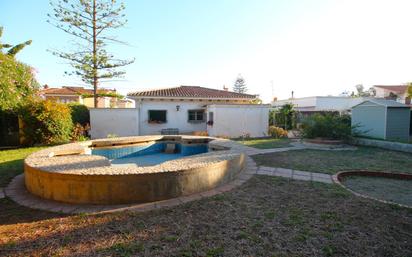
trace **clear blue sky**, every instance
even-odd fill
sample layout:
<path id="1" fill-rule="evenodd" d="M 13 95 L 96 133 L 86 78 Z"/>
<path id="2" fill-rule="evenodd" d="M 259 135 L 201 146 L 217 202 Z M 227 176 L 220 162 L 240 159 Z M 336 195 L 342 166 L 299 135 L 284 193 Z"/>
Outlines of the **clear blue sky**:
<path id="1" fill-rule="evenodd" d="M 129 0 L 125 2 L 128 25 L 115 32 L 119 39 L 128 42 L 130 46 L 115 45 L 110 48 L 116 56 L 125 58 L 134 57 L 137 61 L 126 68 L 127 74 L 123 80 L 104 83 L 102 87 L 114 87 L 123 93 L 136 90 L 182 85 L 196 85 L 221 88 L 225 85 L 231 87 L 239 72 L 245 77 L 250 93 L 260 94 L 267 102 L 273 95 L 282 98 L 289 97 L 291 91 L 295 90 L 295 96 L 338 94 L 345 90 L 353 90 L 354 84 L 363 83 L 366 87 L 373 84 L 391 84 L 412 81 L 412 43 L 410 13 L 412 1 L 349 0 L 345 1 L 335 0 L 213 0 L 204 1 L 185 0 Z M 17 55 L 18 59 L 36 68 L 39 82 L 55 87 L 66 85 L 82 85 L 78 78 L 65 76 L 63 72 L 70 69 L 67 63 L 49 53 L 47 49 L 62 49 L 70 47 L 70 36 L 48 24 L 46 14 L 51 11 L 47 0 L 18 0 L 10 1 L 0 0 L 0 25 L 4 27 L 3 42 L 18 43 L 32 38 L 33 44 Z"/>

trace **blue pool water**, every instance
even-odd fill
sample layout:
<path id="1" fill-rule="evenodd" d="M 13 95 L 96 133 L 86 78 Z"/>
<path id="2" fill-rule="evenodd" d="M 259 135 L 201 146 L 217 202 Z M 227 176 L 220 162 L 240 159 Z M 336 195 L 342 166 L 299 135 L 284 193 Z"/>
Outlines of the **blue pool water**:
<path id="1" fill-rule="evenodd" d="M 141 146 L 134 146 L 118 148 L 98 149 L 92 149 L 92 155 L 98 155 L 103 156 L 111 160 L 112 164 L 123 164 L 134 163 L 140 166 L 150 166 L 155 165 L 171 160 L 202 153 L 208 152 L 208 144 L 199 144 L 189 145 L 177 143 L 176 142 L 175 153 L 165 153 L 166 143 L 153 143 L 153 144 Z"/>

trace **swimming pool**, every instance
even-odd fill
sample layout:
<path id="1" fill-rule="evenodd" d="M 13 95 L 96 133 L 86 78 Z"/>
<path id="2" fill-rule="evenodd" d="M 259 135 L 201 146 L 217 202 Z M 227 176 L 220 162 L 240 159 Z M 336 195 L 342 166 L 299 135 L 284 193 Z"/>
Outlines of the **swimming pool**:
<path id="1" fill-rule="evenodd" d="M 140 145 L 136 145 L 124 147 L 105 148 L 101 149 L 97 148 L 92 150 L 91 154 L 103 156 L 109 159 L 113 165 L 126 164 L 135 164 L 138 166 L 153 166 L 168 161 L 189 156 L 208 152 L 208 144 L 185 144 L 173 142 L 156 142 Z"/>

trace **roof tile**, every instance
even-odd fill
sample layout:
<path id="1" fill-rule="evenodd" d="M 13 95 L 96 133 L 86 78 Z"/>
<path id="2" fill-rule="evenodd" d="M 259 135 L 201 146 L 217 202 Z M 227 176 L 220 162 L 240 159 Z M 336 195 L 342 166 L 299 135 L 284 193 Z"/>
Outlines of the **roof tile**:
<path id="1" fill-rule="evenodd" d="M 256 95 L 247 94 L 232 92 L 224 90 L 220 90 L 208 88 L 197 86 L 181 86 L 179 87 L 170 88 L 162 89 L 158 89 L 128 93 L 128 96 L 145 97 L 179 97 L 202 98 L 234 98 L 255 99 Z"/>

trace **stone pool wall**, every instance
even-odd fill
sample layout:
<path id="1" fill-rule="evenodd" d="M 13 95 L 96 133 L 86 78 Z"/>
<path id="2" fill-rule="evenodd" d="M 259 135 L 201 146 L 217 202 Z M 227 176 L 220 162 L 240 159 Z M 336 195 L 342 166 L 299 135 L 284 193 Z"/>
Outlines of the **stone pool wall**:
<path id="1" fill-rule="evenodd" d="M 47 158 L 53 158 L 52 148 L 46 151 L 28 158 L 25 162 L 25 183 L 29 192 L 43 198 L 69 203 L 84 204 L 111 204 L 140 203 L 158 201 L 192 194 L 212 189 L 235 179 L 239 172 L 245 167 L 245 155 L 241 153 L 236 153 L 229 151 L 222 151 L 218 153 L 201 154 L 155 166 L 145 172 L 146 167 L 133 169 L 129 167 L 126 171 L 116 167 L 110 166 L 104 157 L 91 156 L 99 159 L 96 163 L 102 167 L 84 168 L 90 161 L 83 155 L 73 155 L 72 159 L 77 157 L 79 162 L 71 165 L 69 170 L 53 170 L 53 165 L 58 166 L 55 161 L 47 165 Z M 101 174 L 95 173 L 102 170 Z"/>

